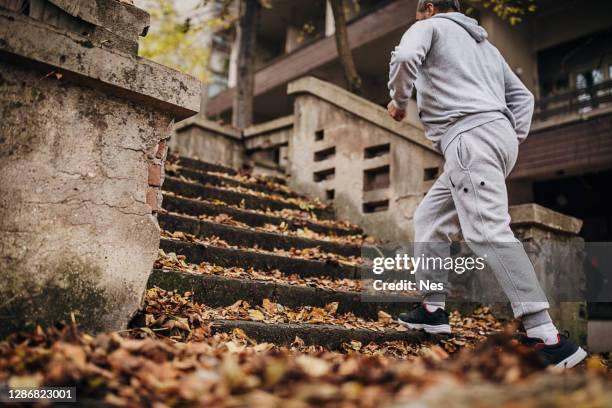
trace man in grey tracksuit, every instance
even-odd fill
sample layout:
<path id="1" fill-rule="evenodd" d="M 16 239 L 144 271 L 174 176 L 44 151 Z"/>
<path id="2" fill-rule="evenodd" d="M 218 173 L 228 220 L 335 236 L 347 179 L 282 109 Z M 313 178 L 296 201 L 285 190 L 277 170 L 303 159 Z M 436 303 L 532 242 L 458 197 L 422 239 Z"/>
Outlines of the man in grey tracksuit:
<path id="1" fill-rule="evenodd" d="M 559 335 L 548 313 L 549 305 L 537 279 L 533 266 L 511 229 L 505 180 L 516 163 L 520 143 L 526 139 L 530 128 L 534 105 L 534 97 L 508 65 L 501 54 L 487 39 L 487 32 L 473 19 L 461 14 L 459 0 L 418 0 L 417 20 L 403 36 L 391 56 L 389 82 L 391 101 L 388 107 L 390 115 L 397 120 L 405 118 L 405 109 L 416 87 L 419 114 L 429 138 L 445 157 L 444 171 L 427 194 L 414 215 L 415 239 L 415 255 L 448 257 L 447 246 L 438 244 L 450 241 L 450 236 L 460 231 L 476 254 L 487 254 L 487 261 L 511 302 L 515 316 L 522 319 L 528 337 L 535 340 L 548 362 L 556 365 L 573 366 L 585 357 L 584 351 Z M 434 333 L 447 333 L 451 331 L 444 309 L 447 291 L 425 291 L 423 305 L 412 312 L 400 315 L 400 322 L 410 327 Z M 441 270 L 422 270 L 417 273 L 417 279 L 447 284 L 448 273 Z"/>

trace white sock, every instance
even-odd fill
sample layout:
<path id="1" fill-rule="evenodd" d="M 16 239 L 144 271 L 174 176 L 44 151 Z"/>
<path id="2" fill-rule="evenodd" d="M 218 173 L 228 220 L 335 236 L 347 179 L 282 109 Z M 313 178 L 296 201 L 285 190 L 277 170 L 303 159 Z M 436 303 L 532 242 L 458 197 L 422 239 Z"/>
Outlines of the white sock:
<path id="1" fill-rule="evenodd" d="M 432 313 L 439 309 L 445 309 L 445 302 L 431 302 L 425 301 L 427 302 L 423 302 L 423 304 L 428 312 Z"/>
<path id="2" fill-rule="evenodd" d="M 553 323 L 548 323 L 525 330 L 528 337 L 541 339 L 546 345 L 553 345 L 557 344 L 559 340 L 557 335 L 559 334 L 557 329 Z"/>

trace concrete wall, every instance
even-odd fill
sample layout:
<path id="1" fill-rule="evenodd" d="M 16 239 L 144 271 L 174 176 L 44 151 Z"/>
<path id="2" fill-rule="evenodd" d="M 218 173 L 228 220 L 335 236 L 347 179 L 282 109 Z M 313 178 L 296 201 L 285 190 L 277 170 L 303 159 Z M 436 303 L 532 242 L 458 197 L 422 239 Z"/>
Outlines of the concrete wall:
<path id="1" fill-rule="evenodd" d="M 290 160 L 288 145 L 293 133 L 293 122 L 294 118 L 292 114 L 291 116 L 282 117 L 272 121 L 257 125 L 250 126 L 244 130 L 243 135 L 246 153 L 254 174 L 259 174 L 277 176 L 283 176 L 288 171 Z"/>
<path id="2" fill-rule="evenodd" d="M 28 327 L 36 323 L 47 324 L 74 316 L 86 330 L 109 330 L 123 328 L 139 305 L 159 245 L 159 229 L 154 214 L 160 203 L 159 187 L 163 181 L 163 161 L 172 122 L 196 113 L 199 106 L 199 83 L 193 79 L 125 52 L 120 46 L 116 50 L 99 37 L 82 35 L 60 25 L 70 17 L 57 18 L 52 24 L 0 8 L 0 110 L 0 253 L 3 283 L 0 288 L 0 334 Z M 121 2 L 97 0 L 98 13 Z M 79 16 L 79 7 L 81 1 L 64 4 L 75 16 Z M 132 6 L 122 5 L 129 16 L 144 15 Z"/>
<path id="3" fill-rule="evenodd" d="M 172 139 L 170 146 L 171 151 L 186 157 L 197 158 L 212 163 L 240 169 L 244 162 L 244 146 L 242 142 L 242 131 L 226 126 L 222 126 L 198 116 L 176 124 L 175 135 Z"/>
<path id="4" fill-rule="evenodd" d="M 289 84 L 289 93 L 295 97 L 294 130 L 289 146 L 291 185 L 300 192 L 332 201 L 338 215 L 362 226 L 367 233 L 389 240 L 410 239 L 413 235 L 412 217 L 415 209 L 443 167 L 443 159 L 431 146 L 419 128 L 406 122 L 398 123 L 389 118 L 385 110 L 336 86 L 310 77 Z"/>
<path id="5" fill-rule="evenodd" d="M 564 215 L 534 204 L 528 204 L 509 208 L 512 221 L 511 225 L 518 239 L 526 244 L 526 250 L 535 267 L 536 273 L 551 306 L 549 310 L 552 318 L 560 329 L 568 331 L 573 339 L 583 345 L 587 345 L 587 324 L 588 320 L 586 304 L 586 276 L 583 263 L 583 249 L 584 241 L 578 235 L 582 227 L 582 221 L 570 216 Z"/>

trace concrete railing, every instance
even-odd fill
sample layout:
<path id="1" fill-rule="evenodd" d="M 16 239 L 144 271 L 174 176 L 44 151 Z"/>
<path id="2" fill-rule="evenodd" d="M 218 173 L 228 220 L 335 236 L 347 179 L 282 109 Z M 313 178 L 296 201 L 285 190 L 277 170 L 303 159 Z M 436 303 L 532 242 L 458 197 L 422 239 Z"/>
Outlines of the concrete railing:
<path id="1" fill-rule="evenodd" d="M 70 318 L 71 311 L 87 330 L 122 329 L 138 307 L 159 246 L 159 228 L 154 214 L 160 204 L 166 146 L 172 123 L 195 114 L 199 108 L 200 81 L 136 56 L 138 35 L 145 32 L 149 22 L 148 14 L 134 7 L 112 0 L 85 1 L 37 0 L 24 7 L 21 1 L 0 0 L 0 104 L 3 114 L 0 129 L 0 256 L 3 260 L 3 283 L 0 287 L 0 332 L 10 332 L 40 322 L 45 323 Z"/>
<path id="2" fill-rule="evenodd" d="M 232 127 L 219 125 L 218 123 L 207 120 L 198 115 L 185 121 L 178 123 L 175 129 L 176 137 L 172 138 L 170 147 L 172 152 L 188 157 L 195 158 L 212 163 L 234 168 L 241 168 L 245 162 L 244 147 L 241 131 Z"/>
<path id="3" fill-rule="evenodd" d="M 293 133 L 293 128 L 294 116 L 290 115 L 265 123 L 248 127 L 244 130 L 243 135 L 246 152 L 252 166 L 256 174 L 283 175 L 288 171 L 290 159 L 288 145 Z"/>
<path id="4" fill-rule="evenodd" d="M 308 76 L 289 84 L 288 93 L 294 97 L 294 127 L 289 146 L 291 184 L 300 192 L 332 201 L 339 216 L 359 224 L 370 234 L 389 240 L 408 240 L 413 236 L 412 218 L 416 207 L 442 170 L 443 159 L 426 138 L 420 128 L 407 122 L 398 123 L 390 118 L 385 109 L 332 84 Z"/>

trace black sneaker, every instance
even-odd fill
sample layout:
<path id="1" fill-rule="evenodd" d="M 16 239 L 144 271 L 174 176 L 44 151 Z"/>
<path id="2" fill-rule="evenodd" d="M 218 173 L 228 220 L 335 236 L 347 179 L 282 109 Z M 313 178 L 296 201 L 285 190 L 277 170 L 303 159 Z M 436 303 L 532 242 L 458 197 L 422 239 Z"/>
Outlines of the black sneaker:
<path id="1" fill-rule="evenodd" d="M 584 360 L 587 355 L 586 351 L 581 348 L 568 339 L 568 336 L 562 335 L 558 335 L 559 342 L 554 345 L 547 345 L 540 339 L 531 338 L 527 337 L 522 340 L 523 344 L 535 348 L 543 361 L 548 365 L 552 365 L 556 367 L 565 368 L 572 368 Z"/>
<path id="2" fill-rule="evenodd" d="M 400 314 L 398 320 L 399 323 L 406 326 L 411 329 L 418 330 L 423 330 L 428 333 L 435 334 L 451 334 L 451 329 L 449 323 L 448 313 L 443 309 L 440 308 L 433 312 L 429 312 L 424 305 L 420 305 L 409 312 Z"/>

